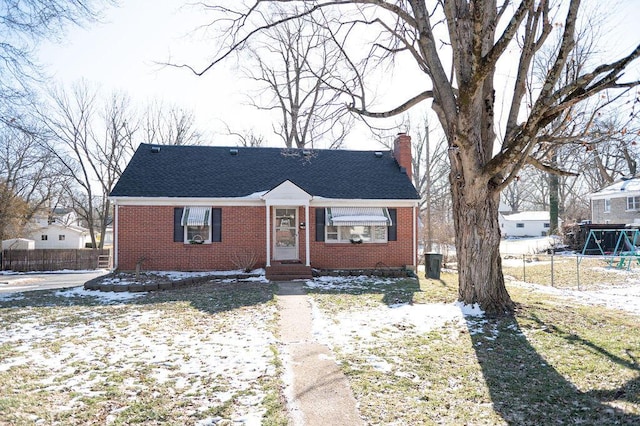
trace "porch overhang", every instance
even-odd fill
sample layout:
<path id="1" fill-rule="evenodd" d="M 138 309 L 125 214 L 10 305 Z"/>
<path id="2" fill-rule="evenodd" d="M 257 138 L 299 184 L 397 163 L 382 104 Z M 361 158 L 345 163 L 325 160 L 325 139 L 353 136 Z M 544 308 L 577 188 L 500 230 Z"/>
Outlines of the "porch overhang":
<path id="1" fill-rule="evenodd" d="M 272 255 L 271 248 L 272 244 L 271 225 L 271 207 L 276 206 L 291 206 L 293 207 L 304 206 L 305 210 L 305 216 L 304 223 L 309 224 L 309 206 L 313 196 L 308 193 L 294 183 L 289 180 L 286 180 L 265 193 L 261 198 L 266 203 L 266 254 L 267 252 L 266 266 L 270 268 Z M 305 225 L 304 229 L 305 235 L 305 266 L 310 266 L 310 237 L 309 226 Z"/>

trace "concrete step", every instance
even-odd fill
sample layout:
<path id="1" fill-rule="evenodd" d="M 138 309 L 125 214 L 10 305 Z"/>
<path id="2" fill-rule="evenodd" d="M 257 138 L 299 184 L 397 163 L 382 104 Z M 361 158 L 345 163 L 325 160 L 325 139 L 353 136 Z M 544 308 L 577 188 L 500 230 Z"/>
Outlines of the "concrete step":
<path id="1" fill-rule="evenodd" d="M 312 277 L 311 276 L 307 277 L 302 276 L 286 275 L 270 275 L 266 278 L 270 281 L 289 281 L 307 279 L 312 279 Z"/>
<path id="2" fill-rule="evenodd" d="M 298 279 L 312 279 L 312 269 L 302 264 L 286 264 L 276 263 L 271 266 L 266 268 L 266 278 L 273 281 L 286 281 Z"/>

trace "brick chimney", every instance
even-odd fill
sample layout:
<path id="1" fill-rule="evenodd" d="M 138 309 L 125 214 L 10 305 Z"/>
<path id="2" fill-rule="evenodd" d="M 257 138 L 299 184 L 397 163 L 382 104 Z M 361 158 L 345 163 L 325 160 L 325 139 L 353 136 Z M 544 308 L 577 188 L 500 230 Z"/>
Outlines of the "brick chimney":
<path id="1" fill-rule="evenodd" d="M 413 183 L 412 176 L 412 160 L 411 137 L 404 133 L 398 133 L 398 134 L 394 142 L 394 157 L 399 165 L 401 169 L 405 171 L 412 183 Z"/>

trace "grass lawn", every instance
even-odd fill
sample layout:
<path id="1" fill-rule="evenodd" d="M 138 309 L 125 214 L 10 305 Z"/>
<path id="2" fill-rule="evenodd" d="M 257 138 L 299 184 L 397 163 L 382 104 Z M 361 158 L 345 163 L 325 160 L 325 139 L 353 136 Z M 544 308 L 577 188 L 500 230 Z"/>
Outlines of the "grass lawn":
<path id="1" fill-rule="evenodd" d="M 637 315 L 590 304 L 508 281 L 508 288 L 518 307 L 515 317 L 492 321 L 457 304 L 457 275 L 443 272 L 441 280 L 396 280 L 373 278 L 334 278 L 306 283 L 314 311 L 314 335 L 333 349 L 336 359 L 347 376 L 367 425 L 481 424 L 640 424 L 640 329 Z M 0 425 L 65 425 L 107 424 L 183 425 L 244 424 L 287 425 L 286 405 L 282 396 L 282 366 L 278 355 L 277 316 L 274 285 L 262 283 L 212 284 L 148 294 L 110 294 L 78 290 L 34 292 L 0 297 Z"/>
<path id="2" fill-rule="evenodd" d="M 280 369 L 275 336 L 276 312 L 273 286 L 267 284 L 239 283 L 233 285 L 210 284 L 173 291 L 144 294 L 87 292 L 82 290 L 30 292 L 0 300 L 0 425 L 53 425 L 124 424 L 167 425 L 211 424 L 222 419 L 242 420 L 249 424 L 286 424 L 285 410 L 280 397 Z"/>
<path id="3" fill-rule="evenodd" d="M 338 360 L 349 377 L 362 414 L 369 424 L 419 425 L 426 424 L 640 424 L 640 329 L 637 316 L 596 306 L 586 305 L 517 286 L 509 286 L 509 291 L 519 306 L 515 317 L 498 320 L 469 316 L 451 318 L 437 313 L 441 303 L 449 304 L 457 299 L 457 275 L 444 273 L 440 280 L 421 279 L 419 287 L 410 281 L 396 283 L 392 290 L 375 283 L 363 283 L 350 289 L 315 288 L 311 292 L 320 316 L 331 326 L 332 332 L 323 337 L 334 349 Z M 400 306 L 393 303 L 411 303 L 414 309 L 425 308 L 421 318 L 398 317 L 387 321 L 377 320 L 382 317 L 391 317 Z M 369 334 L 360 332 L 347 341 L 342 336 L 359 325 L 369 328 Z"/>

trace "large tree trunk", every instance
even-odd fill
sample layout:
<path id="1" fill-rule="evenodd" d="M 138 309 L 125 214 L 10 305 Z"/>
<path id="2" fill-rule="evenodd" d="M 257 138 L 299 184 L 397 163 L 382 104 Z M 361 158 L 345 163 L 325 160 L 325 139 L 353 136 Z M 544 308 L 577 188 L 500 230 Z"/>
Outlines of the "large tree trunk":
<path id="1" fill-rule="evenodd" d="M 452 187 L 453 215 L 456 234 L 455 238 L 459 273 L 459 300 L 467 304 L 478 303 L 488 316 L 499 316 L 513 313 L 514 305 L 505 287 L 499 248 L 501 235 L 498 220 L 499 192 L 490 190 L 486 184 L 484 191 L 476 185 L 471 186 L 460 185 L 456 174 L 452 174 Z"/>

